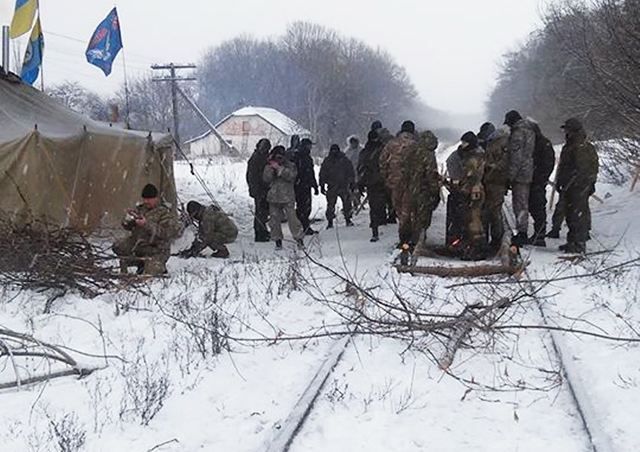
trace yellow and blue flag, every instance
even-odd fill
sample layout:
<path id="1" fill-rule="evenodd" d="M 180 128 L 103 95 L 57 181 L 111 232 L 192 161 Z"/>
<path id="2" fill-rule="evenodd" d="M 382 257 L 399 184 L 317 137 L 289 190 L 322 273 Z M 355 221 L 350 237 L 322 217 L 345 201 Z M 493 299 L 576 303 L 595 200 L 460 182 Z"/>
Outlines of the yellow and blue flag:
<path id="1" fill-rule="evenodd" d="M 122 41 L 118 16 L 115 6 L 107 17 L 100 23 L 93 34 L 86 51 L 86 57 L 88 62 L 100 68 L 107 77 L 111 73 L 112 65 L 118 53 L 122 48 Z"/>
<path id="2" fill-rule="evenodd" d="M 31 29 L 38 7 L 38 0 L 16 0 L 16 4 L 14 14 L 10 28 L 10 38 L 16 38 L 25 34 Z"/>
<path id="3" fill-rule="evenodd" d="M 40 18 L 38 18 L 35 23 L 26 50 L 21 73 L 21 77 L 24 82 L 32 85 L 37 79 L 39 74 L 43 59 L 44 43 L 44 39 L 40 22 Z"/>

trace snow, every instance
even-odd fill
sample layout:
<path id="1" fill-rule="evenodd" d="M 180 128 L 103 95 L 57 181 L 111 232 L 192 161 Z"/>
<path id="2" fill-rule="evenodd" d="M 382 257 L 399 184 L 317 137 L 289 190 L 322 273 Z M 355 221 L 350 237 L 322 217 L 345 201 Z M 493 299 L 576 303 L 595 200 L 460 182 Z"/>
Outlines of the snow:
<path id="1" fill-rule="evenodd" d="M 245 116 L 257 116 L 261 117 L 288 136 L 295 135 L 305 136 L 306 135 L 311 135 L 311 133 L 298 124 L 292 119 L 277 110 L 272 108 L 247 106 L 240 109 L 231 114 L 230 116 L 240 117 Z"/>
<path id="2" fill-rule="evenodd" d="M 337 314 L 312 297 L 320 293 L 333 300 L 344 296 L 345 286 L 309 264 L 290 241 L 279 254 L 271 243 L 256 244 L 252 242 L 253 205 L 244 182 L 245 163 L 227 159 L 196 163 L 195 168 L 224 210 L 232 214 L 240 229 L 240 239 L 230 246 L 232 259 L 224 262 L 206 258 L 169 261 L 170 278 L 147 283 L 143 294 L 134 291 L 106 294 L 89 301 L 72 294 L 56 301 L 51 314 L 42 314 L 46 295 L 0 287 L 0 326 L 34 334 L 39 338 L 96 356 L 72 353 L 83 365 L 101 368 L 86 379 L 65 378 L 32 387 L 0 392 L 0 451 L 55 450 L 50 424 L 71 412 L 86 435 L 85 451 L 147 450 L 166 442 L 160 451 L 261 451 L 279 429 L 333 348 L 335 339 L 319 338 L 288 342 L 274 338 L 320 331 L 340 321 Z M 356 335 L 324 387 L 290 451 L 506 451 L 584 452 L 592 449 L 552 349 L 550 334 L 539 330 L 520 330 L 491 337 L 473 335 L 482 350 L 461 349 L 449 374 L 440 371 L 430 355 L 440 352 L 439 343 L 418 337 L 417 343 L 429 346 L 411 348 L 395 339 Z M 640 450 L 636 423 L 640 416 L 640 351 L 637 346 L 557 333 L 574 382 L 590 400 L 589 417 L 617 451 Z M 310 256 L 341 274 L 348 272 L 378 295 L 391 297 L 396 286 L 438 312 L 458 313 L 466 303 L 483 300 L 488 294 L 481 288 L 449 289 L 451 281 L 400 275 L 388 265 L 394 256 L 395 226 L 384 227 L 380 243 L 370 244 L 366 210 L 355 219 L 356 228 L 344 228 L 340 213 L 338 227 L 307 240 Z M 631 337 L 640 327 L 638 269 L 601 278 L 559 281 L 545 288 L 542 301 L 551 323 Z M 593 250 L 616 247 L 617 255 L 601 257 L 611 265 L 639 255 L 640 225 L 635 218 L 640 198 L 626 187 L 600 186 L 598 192 L 612 194 L 603 204 L 593 203 L 594 240 L 589 243 Z M 203 357 L 197 352 L 192 331 L 175 317 L 205 323 L 213 311 L 229 326 L 229 335 L 243 340 L 230 342 L 230 351 Z M 143 379 L 170 381 L 169 393 L 157 415 L 144 427 L 138 414 L 130 410 L 131 394 Z M 556 260 L 557 253 L 552 249 L 529 251 L 529 278 L 585 273 L 595 268 L 591 261 L 574 265 Z M 180 201 L 211 201 L 184 163 L 175 164 Z M 512 308 L 504 322 L 540 325 L 540 313 L 523 303 Z M 439 207 L 428 235 L 431 245 L 443 241 L 444 206 Z M 323 197 L 315 197 L 313 215 L 322 220 L 325 206 Z M 174 251 L 187 247 L 194 232 L 190 231 L 174 245 Z M 0 382 L 12 378 L 11 368 L 0 368 Z M 99 358 L 106 353 L 126 360 Z M 481 385 L 494 386 L 498 391 L 483 389 Z"/>

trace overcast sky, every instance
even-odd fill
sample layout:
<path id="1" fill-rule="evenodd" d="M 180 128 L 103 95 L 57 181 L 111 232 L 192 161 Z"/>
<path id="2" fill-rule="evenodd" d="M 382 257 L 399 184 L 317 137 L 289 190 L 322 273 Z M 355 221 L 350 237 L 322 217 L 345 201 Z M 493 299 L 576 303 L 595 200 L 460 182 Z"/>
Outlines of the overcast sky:
<path id="1" fill-rule="evenodd" d="M 271 36 L 281 34 L 289 23 L 298 20 L 307 20 L 334 28 L 346 35 L 356 37 L 390 52 L 408 71 L 423 100 L 433 107 L 457 113 L 477 113 L 483 111 L 484 102 L 494 83 L 501 55 L 523 41 L 539 24 L 540 0 L 350 0 L 243 0 L 239 1 L 187 0 L 121 0 L 117 2 L 130 77 L 148 70 L 150 64 L 158 62 L 197 62 L 205 49 L 240 34 Z M 105 94 L 114 91 L 123 79 L 122 56 L 118 57 L 111 77 L 105 78 L 100 70 L 85 62 L 84 53 L 87 42 L 98 23 L 107 15 L 115 2 L 107 0 L 40 0 L 46 44 L 45 55 L 45 84 L 56 83 L 67 79 L 80 81 L 83 85 Z M 0 0 L 0 23 L 9 23 L 15 0 Z"/>

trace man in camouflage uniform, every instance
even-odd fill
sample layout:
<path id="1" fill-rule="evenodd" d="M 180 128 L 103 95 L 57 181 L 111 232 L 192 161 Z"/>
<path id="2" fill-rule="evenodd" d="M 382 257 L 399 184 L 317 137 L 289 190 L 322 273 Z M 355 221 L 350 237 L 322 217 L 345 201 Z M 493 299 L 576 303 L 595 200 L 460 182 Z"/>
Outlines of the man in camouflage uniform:
<path id="1" fill-rule="evenodd" d="M 502 209 L 507 188 L 508 177 L 507 173 L 509 161 L 508 149 L 509 133 L 507 127 L 501 127 L 493 132 L 493 133 L 487 140 L 485 156 L 485 166 L 483 182 L 485 193 L 484 214 L 485 212 L 485 225 L 490 241 L 489 246 L 489 250 L 495 253 L 500 249 L 504 232 L 504 222 Z"/>
<path id="2" fill-rule="evenodd" d="M 229 251 L 225 244 L 233 243 L 237 239 L 238 233 L 238 229 L 234 222 L 218 207 L 214 205 L 206 207 L 195 201 L 190 201 L 187 205 L 187 211 L 191 219 L 197 223 L 198 230 L 197 235 L 190 248 L 180 253 L 181 257 L 189 258 L 198 256 L 202 251 L 208 247 L 213 250 L 213 257 L 218 258 L 225 258 L 229 257 Z"/>
<path id="3" fill-rule="evenodd" d="M 401 130 L 396 137 L 390 140 L 385 147 L 382 152 L 380 160 L 380 169 L 386 185 L 390 191 L 393 206 L 399 221 L 399 235 L 400 245 L 405 244 L 410 244 L 414 232 L 411 220 L 412 206 L 411 193 L 408 186 L 409 179 L 409 175 L 406 164 L 408 156 L 416 142 L 415 126 L 413 122 L 409 121 L 405 121 L 402 125 Z"/>
<path id="4" fill-rule="evenodd" d="M 483 182 L 485 162 L 483 150 L 479 145 L 477 136 L 472 132 L 466 132 L 461 139 L 460 151 L 462 156 L 463 176 L 459 183 L 459 191 L 465 198 L 464 224 L 465 228 L 463 236 L 463 259 L 478 260 L 486 257 L 486 247 L 483 223 L 483 206 L 485 198 Z"/>
<path id="5" fill-rule="evenodd" d="M 313 146 L 311 140 L 304 138 L 300 143 L 297 150 L 294 155 L 293 160 L 297 170 L 297 177 L 295 183 L 295 191 L 296 213 L 306 235 L 312 235 L 318 233 L 310 228 L 310 217 L 312 210 L 312 189 L 315 195 L 319 194 L 318 186 L 315 174 L 314 162 L 310 154 Z"/>
<path id="6" fill-rule="evenodd" d="M 282 249 L 283 234 L 282 229 L 282 221 L 287 220 L 292 235 L 299 247 L 303 247 L 304 230 L 295 212 L 295 202 L 296 196 L 294 186 L 297 176 L 297 170 L 296 165 L 285 157 L 285 150 L 283 146 L 275 146 L 271 152 L 266 166 L 263 173 L 263 179 L 269 187 L 267 198 L 270 208 L 270 220 L 271 238 L 276 242 L 276 249 Z"/>
<path id="7" fill-rule="evenodd" d="M 377 120 L 371 124 L 371 131 L 376 133 L 379 141 L 383 149 L 393 138 L 393 136 L 387 128 L 383 127 L 381 121 Z M 388 188 L 385 188 L 385 213 L 386 215 L 385 224 L 396 224 L 396 215 L 393 206 L 391 198 L 391 194 Z"/>
<path id="8" fill-rule="evenodd" d="M 557 188 L 566 197 L 566 211 L 569 230 L 567 238 L 567 244 L 560 247 L 561 251 L 572 253 L 585 253 L 590 227 L 590 215 L 589 198 L 594 193 L 599 169 L 599 161 L 596 149 L 587 139 L 586 133 L 581 122 L 575 118 L 569 118 L 563 126 L 566 136 L 566 143 L 563 148 L 558 169 Z"/>
<path id="9" fill-rule="evenodd" d="M 117 241 L 113 246 L 113 251 L 120 259 L 120 268 L 123 273 L 127 273 L 130 266 L 137 266 L 137 274 L 160 275 L 167 272 L 166 263 L 170 256 L 171 241 L 177 237 L 180 231 L 180 225 L 176 216 L 167 205 L 161 201 L 158 190 L 153 184 L 147 184 L 142 190 L 142 202 L 137 204 L 134 209 L 129 209 L 122 223 L 123 228 L 130 232 L 129 237 Z"/>
<path id="10" fill-rule="evenodd" d="M 263 173 L 267 163 L 268 155 L 271 149 L 271 142 L 267 139 L 261 139 L 257 144 L 256 148 L 248 162 L 246 175 L 246 179 L 249 189 L 249 196 L 254 199 L 254 226 L 255 242 L 266 242 L 270 241 L 270 234 L 267 225 L 269 218 L 269 204 L 267 200 L 268 186 L 263 179 Z"/>
<path id="11" fill-rule="evenodd" d="M 511 130 L 508 146 L 509 162 L 508 173 L 509 183 L 511 187 L 513 208 L 516 219 L 517 234 L 513 239 L 513 245 L 520 246 L 529 243 L 528 231 L 529 209 L 529 200 L 530 188 L 533 178 L 534 161 L 533 160 L 536 137 L 533 124 L 528 120 L 524 119 L 517 111 L 513 110 L 506 114 L 504 124 L 508 126 Z"/>
<path id="12" fill-rule="evenodd" d="M 431 225 L 433 211 L 437 208 L 440 201 L 441 180 L 438 170 L 435 151 L 438 146 L 438 138 L 430 131 L 418 133 L 418 138 L 407 158 L 408 187 L 411 199 L 411 213 L 412 235 L 411 242 L 422 248 L 425 244 L 426 232 Z"/>
<path id="13" fill-rule="evenodd" d="M 328 222 L 327 230 L 333 228 L 333 222 L 335 218 L 335 208 L 338 197 L 340 198 L 343 206 L 343 213 L 347 226 L 354 226 L 351 220 L 352 212 L 352 190 L 355 184 L 355 173 L 351 162 L 347 156 L 342 152 L 337 144 L 332 144 L 329 153 L 321 165 L 320 174 L 320 187 L 322 194 L 326 195 L 327 201 L 326 217 Z"/>

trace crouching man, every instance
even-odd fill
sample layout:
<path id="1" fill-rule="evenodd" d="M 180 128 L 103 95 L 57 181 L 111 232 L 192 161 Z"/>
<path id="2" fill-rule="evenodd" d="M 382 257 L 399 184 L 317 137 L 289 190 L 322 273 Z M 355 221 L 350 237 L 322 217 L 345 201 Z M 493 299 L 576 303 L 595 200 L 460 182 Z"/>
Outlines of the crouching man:
<path id="1" fill-rule="evenodd" d="M 153 184 L 147 184 L 142 191 L 142 202 L 138 203 L 135 208 L 128 210 L 122 222 L 123 229 L 130 231 L 130 236 L 116 242 L 112 248 L 114 252 L 120 259 L 120 268 L 123 273 L 127 273 L 129 267 L 133 266 L 137 267 L 137 274 L 141 274 L 157 276 L 167 273 L 166 264 L 170 256 L 170 248 L 172 240 L 176 238 L 180 230 L 180 225 L 176 216 L 166 204 L 161 201 L 158 190 Z"/>
<path id="2" fill-rule="evenodd" d="M 227 258 L 230 254 L 226 244 L 232 243 L 237 239 L 238 233 L 238 229 L 234 222 L 219 208 L 213 205 L 206 207 L 195 201 L 190 201 L 187 205 L 187 211 L 190 217 L 197 225 L 197 235 L 190 248 L 181 252 L 179 256 L 185 258 L 195 257 L 208 247 L 212 249 L 213 253 L 212 257 L 219 258 Z"/>

